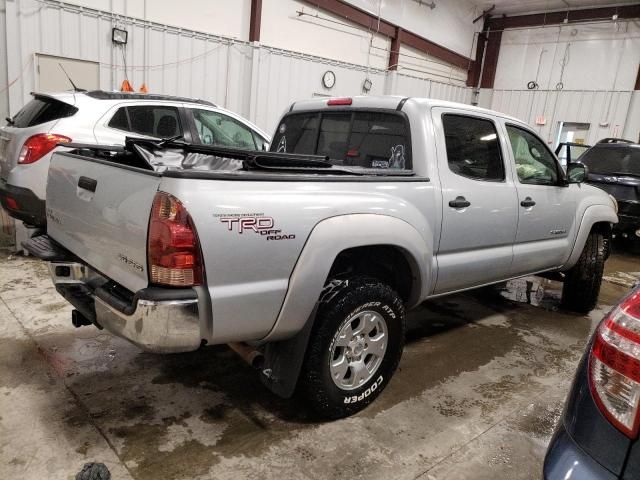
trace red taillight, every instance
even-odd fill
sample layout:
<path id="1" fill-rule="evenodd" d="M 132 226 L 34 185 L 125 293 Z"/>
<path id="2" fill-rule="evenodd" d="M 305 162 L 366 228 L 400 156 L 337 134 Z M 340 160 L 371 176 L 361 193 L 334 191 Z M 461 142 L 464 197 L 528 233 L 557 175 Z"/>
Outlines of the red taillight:
<path id="1" fill-rule="evenodd" d="M 640 427 L 640 292 L 636 292 L 623 301 L 598 327 L 592 348 L 589 369 L 589 383 L 592 394 L 600 410 L 610 422 L 630 438 L 636 438 Z"/>
<path id="2" fill-rule="evenodd" d="M 19 206 L 17 202 L 13 197 L 8 196 L 4 198 L 6 199 L 5 200 L 7 208 L 11 209 L 12 210 L 19 210 Z"/>
<path id="3" fill-rule="evenodd" d="M 327 100 L 327 104 L 329 106 L 339 106 L 352 105 L 352 98 L 335 98 Z"/>
<path id="4" fill-rule="evenodd" d="M 53 150 L 58 143 L 67 143 L 71 142 L 71 138 L 62 135 L 54 134 L 37 134 L 28 138 L 23 145 L 19 157 L 18 164 L 29 164 L 34 163 Z"/>
<path id="5" fill-rule="evenodd" d="M 185 208 L 179 200 L 165 192 L 157 192 L 153 203 L 148 235 L 148 259 L 151 283 L 161 285 L 181 287 L 199 285 L 203 284 L 203 270 L 199 242 L 192 219 Z"/>

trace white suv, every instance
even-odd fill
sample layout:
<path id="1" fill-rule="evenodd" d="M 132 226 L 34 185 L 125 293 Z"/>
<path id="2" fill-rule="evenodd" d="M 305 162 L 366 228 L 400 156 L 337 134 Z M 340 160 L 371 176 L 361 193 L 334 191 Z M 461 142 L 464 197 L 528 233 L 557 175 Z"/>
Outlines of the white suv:
<path id="1" fill-rule="evenodd" d="M 31 226 L 42 227 L 46 226 L 45 205 L 47 175 L 51 155 L 54 150 L 62 148 L 58 144 L 66 142 L 112 145 L 123 145 L 127 136 L 159 138 L 180 137 L 189 143 L 261 150 L 268 150 L 270 139 L 267 134 L 245 119 L 210 102 L 187 98 L 148 94 L 97 91 L 38 94 L 12 118 L 7 118 L 7 125 L 0 128 L 0 201 L 11 216 Z"/>

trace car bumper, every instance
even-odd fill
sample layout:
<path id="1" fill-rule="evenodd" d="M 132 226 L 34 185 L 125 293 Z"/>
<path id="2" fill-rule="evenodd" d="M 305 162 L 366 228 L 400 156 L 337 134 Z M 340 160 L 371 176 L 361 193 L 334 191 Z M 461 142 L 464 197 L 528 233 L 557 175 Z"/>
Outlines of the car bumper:
<path id="1" fill-rule="evenodd" d="M 130 299 L 123 300 L 123 295 L 116 293 L 114 285 L 82 263 L 70 262 L 50 262 L 50 271 L 56 290 L 97 326 L 129 341 L 145 351 L 157 353 L 173 353 L 193 351 L 199 348 L 202 342 L 197 294 L 191 289 L 172 290 L 168 289 L 143 289 Z"/>
<path id="2" fill-rule="evenodd" d="M 4 180 L 0 179 L 0 202 L 5 210 L 14 218 L 22 221 L 28 224 L 40 227 L 46 225 L 45 206 L 45 201 L 40 199 L 30 190 L 26 188 L 18 187 L 9 184 Z"/>
<path id="3" fill-rule="evenodd" d="M 597 462 L 577 445 L 567 432 L 563 424 L 561 423 L 554 435 L 549 446 L 545 457 L 543 471 L 543 478 L 546 480 L 565 480 L 569 479 L 592 480 L 616 480 L 619 478 Z"/>

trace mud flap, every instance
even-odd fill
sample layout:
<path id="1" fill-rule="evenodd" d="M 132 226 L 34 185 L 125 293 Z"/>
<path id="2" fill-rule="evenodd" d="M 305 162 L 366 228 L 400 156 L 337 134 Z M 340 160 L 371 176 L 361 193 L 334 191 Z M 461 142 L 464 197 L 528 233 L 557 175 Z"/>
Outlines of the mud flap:
<path id="1" fill-rule="evenodd" d="M 301 330 L 293 337 L 283 341 L 270 343 L 266 345 L 264 353 L 264 366 L 260 376 L 261 382 L 275 394 L 283 398 L 290 398 L 294 393 L 303 363 L 319 304 L 318 302 Z"/>

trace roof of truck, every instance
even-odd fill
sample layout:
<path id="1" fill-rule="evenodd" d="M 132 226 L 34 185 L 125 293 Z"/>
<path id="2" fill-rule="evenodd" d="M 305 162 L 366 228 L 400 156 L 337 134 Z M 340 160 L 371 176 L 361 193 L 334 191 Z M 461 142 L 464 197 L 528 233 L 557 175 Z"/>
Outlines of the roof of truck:
<path id="1" fill-rule="evenodd" d="M 288 111 L 317 110 L 331 109 L 332 107 L 328 105 L 329 101 L 351 100 L 351 104 L 343 106 L 354 108 L 368 108 L 401 110 L 404 105 L 410 102 L 430 108 L 435 107 L 454 108 L 467 110 L 501 117 L 522 123 L 522 120 L 516 118 L 503 113 L 466 104 L 435 99 L 427 98 L 399 96 L 397 95 L 385 95 L 381 96 L 365 96 L 318 98 L 294 102 Z"/>

